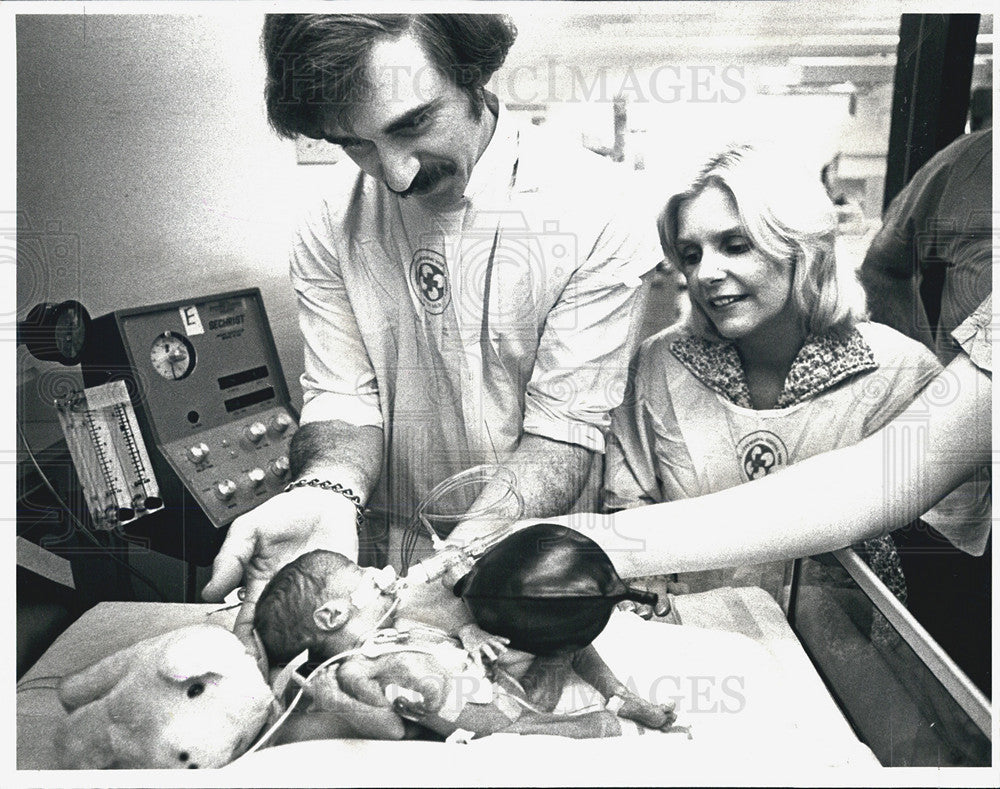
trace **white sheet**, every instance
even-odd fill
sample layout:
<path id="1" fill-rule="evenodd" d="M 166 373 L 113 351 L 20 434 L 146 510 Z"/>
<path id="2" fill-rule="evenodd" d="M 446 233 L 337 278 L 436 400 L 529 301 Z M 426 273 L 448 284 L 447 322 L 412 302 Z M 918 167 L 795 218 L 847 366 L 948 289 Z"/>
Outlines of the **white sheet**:
<path id="1" fill-rule="evenodd" d="M 266 748 L 217 774 L 226 785 L 443 785 L 645 784 L 764 781 L 768 783 L 815 782 L 814 770 L 825 766 L 878 767 L 870 751 L 859 742 L 833 702 L 773 600 L 760 589 L 722 589 L 677 598 L 674 603 L 683 625 L 645 622 L 633 614 L 617 613 L 595 643 L 604 658 L 624 682 L 653 700 L 677 697 L 680 725 L 691 726 L 691 734 L 653 732 L 629 738 L 578 741 L 542 736 L 495 735 L 464 745 L 424 742 L 316 741 Z M 231 625 L 233 611 L 207 615 L 215 606 L 141 603 L 101 603 L 68 628 L 18 684 L 18 768 L 45 769 L 54 766 L 50 734 L 63 711 L 56 700 L 53 678 L 75 671 L 128 644 L 199 620 Z M 576 683 L 565 690 L 560 708 L 574 708 L 595 700 L 593 691 Z"/>
<path id="2" fill-rule="evenodd" d="M 225 769 L 235 776 L 308 776 L 337 764 L 336 782 L 351 785 L 387 785 L 417 783 L 444 785 L 475 783 L 518 785 L 560 784 L 629 785 L 688 782 L 702 775 L 732 774 L 734 781 L 747 781 L 751 776 L 800 775 L 825 767 L 877 768 L 878 764 L 869 750 L 857 740 L 801 652 L 802 662 L 783 665 L 770 650 L 743 634 L 644 621 L 632 614 L 617 613 L 595 643 L 604 658 L 624 683 L 652 701 L 677 700 L 678 724 L 691 727 L 691 739 L 682 732 L 647 732 L 639 736 L 580 741 L 546 736 L 495 735 L 464 745 L 414 742 L 318 741 L 288 744 L 260 751 Z M 562 710 L 577 709 L 593 701 L 593 691 L 579 683 L 568 686 L 559 705 Z"/>

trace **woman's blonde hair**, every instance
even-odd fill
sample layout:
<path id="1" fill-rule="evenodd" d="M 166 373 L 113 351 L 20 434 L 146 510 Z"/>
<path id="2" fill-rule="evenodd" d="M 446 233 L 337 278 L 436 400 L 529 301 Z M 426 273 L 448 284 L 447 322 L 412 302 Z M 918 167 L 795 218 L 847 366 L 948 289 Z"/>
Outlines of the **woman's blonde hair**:
<path id="1" fill-rule="evenodd" d="M 793 269 L 791 297 L 806 334 L 818 334 L 834 330 L 848 330 L 865 317 L 864 295 L 855 273 L 838 266 L 835 249 L 837 219 L 835 210 L 818 176 L 811 177 L 803 170 L 790 169 L 776 152 L 745 143 L 729 145 L 709 158 L 686 189 L 670 197 L 660 214 L 658 225 L 661 245 L 667 260 L 680 271 L 680 253 L 676 246 L 679 210 L 683 204 L 711 186 L 720 187 L 732 197 L 744 229 L 753 245 L 778 265 L 790 265 Z M 697 333 L 718 339 L 712 323 L 693 301 L 687 326 Z"/>

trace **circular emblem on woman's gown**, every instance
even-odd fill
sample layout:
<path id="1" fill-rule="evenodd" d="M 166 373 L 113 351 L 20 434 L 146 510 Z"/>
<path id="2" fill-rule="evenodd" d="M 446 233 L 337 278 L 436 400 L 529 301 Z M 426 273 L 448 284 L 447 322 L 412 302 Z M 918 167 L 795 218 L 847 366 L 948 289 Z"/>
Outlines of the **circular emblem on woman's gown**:
<path id="1" fill-rule="evenodd" d="M 788 464 L 787 451 L 783 442 L 778 436 L 771 432 L 761 430 L 752 433 L 744 437 L 737 445 L 737 457 L 740 463 L 742 475 L 745 481 L 749 481 L 761 478 Z"/>
<path id="2" fill-rule="evenodd" d="M 450 300 L 451 294 L 444 257 L 437 251 L 420 247 L 414 254 L 411 262 L 410 273 L 411 282 L 415 292 L 426 310 L 434 315 L 442 313 Z"/>

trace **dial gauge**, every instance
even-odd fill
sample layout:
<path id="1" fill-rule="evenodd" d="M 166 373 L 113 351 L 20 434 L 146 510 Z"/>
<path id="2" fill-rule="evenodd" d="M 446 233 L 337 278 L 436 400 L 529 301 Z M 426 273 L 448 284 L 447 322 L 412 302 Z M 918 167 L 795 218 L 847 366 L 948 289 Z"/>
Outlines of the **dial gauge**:
<path id="1" fill-rule="evenodd" d="M 171 331 L 166 331 L 159 335 L 153 342 L 150 353 L 150 359 L 153 367 L 159 375 L 170 380 L 180 380 L 190 375 L 195 365 L 195 351 L 193 345 L 186 337 Z"/>
<path id="2" fill-rule="evenodd" d="M 23 342 L 31 354 L 37 358 L 46 361 L 57 361 L 67 366 L 79 363 L 87 338 L 91 323 L 91 319 L 86 309 L 78 301 L 69 300 L 59 303 L 45 303 L 36 305 L 17 326 L 18 342 Z"/>
<path id="3" fill-rule="evenodd" d="M 65 361 L 74 361 L 79 360 L 86 338 L 87 329 L 90 319 L 85 309 L 78 302 L 72 301 L 63 303 L 57 311 L 54 330 L 55 338 L 55 346 Z"/>

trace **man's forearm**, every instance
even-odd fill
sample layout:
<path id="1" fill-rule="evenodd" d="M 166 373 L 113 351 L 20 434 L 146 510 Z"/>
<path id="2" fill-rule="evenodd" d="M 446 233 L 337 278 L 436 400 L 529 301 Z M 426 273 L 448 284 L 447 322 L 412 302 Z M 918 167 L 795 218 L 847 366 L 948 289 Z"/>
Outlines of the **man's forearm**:
<path id="1" fill-rule="evenodd" d="M 545 518 L 568 512 L 582 492 L 589 476 L 593 453 L 582 446 L 552 440 L 528 433 L 522 439 L 517 449 L 503 463 L 516 477 L 517 489 L 523 501 L 523 518 Z M 485 489 L 469 511 L 474 513 L 488 507 L 491 503 L 501 501 L 506 491 L 502 484 L 494 483 Z M 455 529 L 449 539 L 461 542 L 483 531 L 483 523 L 467 521 Z M 513 502 L 508 498 L 501 507 L 491 508 L 490 523 L 496 519 L 517 519 L 517 513 Z"/>
<path id="2" fill-rule="evenodd" d="M 381 429 L 373 426 L 355 426 L 339 421 L 310 422 L 301 426 L 292 439 L 289 452 L 290 472 L 291 479 L 314 477 L 340 484 L 350 489 L 364 501 L 369 497 L 380 475 L 382 462 L 383 433 Z"/>
<path id="3" fill-rule="evenodd" d="M 526 434 L 515 451 L 505 464 L 514 472 L 524 504 L 524 517 L 545 517 L 562 514 L 569 510 L 581 494 L 587 481 L 594 453 L 581 446 L 556 441 L 532 434 Z"/>

